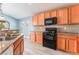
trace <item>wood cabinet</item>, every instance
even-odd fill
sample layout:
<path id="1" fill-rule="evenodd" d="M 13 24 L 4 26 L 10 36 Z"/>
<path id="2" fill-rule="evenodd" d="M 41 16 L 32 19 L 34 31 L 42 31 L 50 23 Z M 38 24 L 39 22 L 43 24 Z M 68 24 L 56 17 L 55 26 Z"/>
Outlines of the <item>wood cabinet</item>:
<path id="1" fill-rule="evenodd" d="M 43 24 L 44 26 L 44 22 L 45 16 L 44 18 L 44 13 L 40 13 L 39 15 L 38 13 L 38 25 L 42 26 Z"/>
<path id="2" fill-rule="evenodd" d="M 13 43 L 14 48 L 12 49 L 16 49 L 19 44 L 20 43 L 22 39 L 20 37 L 18 40 Z"/>
<path id="3" fill-rule="evenodd" d="M 43 42 L 43 32 L 37 31 L 33 32 L 35 31 L 31 32 L 31 36 L 30 37 L 32 42 L 39 44 L 41 44 L 42 46 Z"/>
<path id="4" fill-rule="evenodd" d="M 20 55 L 20 46 L 19 44 L 15 50 L 14 50 L 13 54 L 16 55 Z"/>
<path id="5" fill-rule="evenodd" d="M 42 46 L 43 42 L 43 33 L 41 32 L 36 32 L 36 42 L 37 44 L 41 44 Z"/>
<path id="6" fill-rule="evenodd" d="M 58 25 L 69 24 L 79 24 L 79 4 L 78 4 L 64 8 L 60 8 L 56 10 L 50 11 L 45 12 L 41 13 L 38 14 L 33 16 L 32 18 L 33 22 L 33 25 L 38 25 L 36 26 L 40 25 L 38 26 L 44 25 L 44 19 L 53 17 L 57 17 L 57 23 Z"/>
<path id="7" fill-rule="evenodd" d="M 68 16 L 69 12 L 68 14 L 68 8 L 60 8 L 62 9 L 58 9 L 57 12 L 57 24 L 68 24 L 68 18 L 69 20 Z"/>
<path id="8" fill-rule="evenodd" d="M 22 40 L 21 45 L 21 53 L 20 51 L 21 55 L 22 55 L 24 51 L 24 40 Z"/>
<path id="9" fill-rule="evenodd" d="M 69 38 L 68 37 L 64 38 L 66 39 L 65 44 L 65 51 L 68 52 L 69 52 Z"/>
<path id="10" fill-rule="evenodd" d="M 79 54 L 79 40 L 78 35 L 64 34 L 66 35 L 60 34 L 58 34 L 58 35 L 57 39 L 58 37 L 57 41 L 57 49 L 63 50 L 67 52 L 69 52 L 73 54 Z"/>
<path id="11" fill-rule="evenodd" d="M 52 18 L 53 17 L 57 17 L 57 16 L 56 12 L 57 14 L 56 10 L 50 12 L 50 17 Z"/>
<path id="12" fill-rule="evenodd" d="M 50 10 L 49 12 L 45 12 L 45 19 L 48 18 L 52 17 L 50 15 Z"/>
<path id="13" fill-rule="evenodd" d="M 13 54 L 15 55 L 19 55 L 23 54 L 24 50 L 24 40 L 23 36 L 21 37 L 16 41 L 13 43 L 13 47 L 14 45 L 13 50 Z"/>
<path id="14" fill-rule="evenodd" d="M 37 41 L 35 40 L 36 38 L 36 34 L 33 30 L 30 34 L 30 38 L 32 42 L 33 42 Z"/>
<path id="15" fill-rule="evenodd" d="M 79 24 L 79 4 L 77 5 L 76 5 L 69 7 L 70 19 L 70 24 Z"/>
<path id="16" fill-rule="evenodd" d="M 38 17 L 39 16 L 35 15 L 33 16 L 32 17 L 32 21 L 33 25 L 38 25 Z"/>
<path id="17" fill-rule="evenodd" d="M 69 52 L 73 53 L 77 53 L 77 40 L 74 40 L 70 39 L 69 42 Z"/>
<path id="18" fill-rule="evenodd" d="M 57 42 L 57 49 L 64 50 L 65 52 L 65 42 L 66 42 L 65 38 L 61 37 L 58 37 Z"/>
<path id="19" fill-rule="evenodd" d="M 72 38 L 72 35 L 69 41 L 69 52 L 73 54 L 79 54 L 79 39 L 77 35 L 75 36 L 74 34 Z"/>

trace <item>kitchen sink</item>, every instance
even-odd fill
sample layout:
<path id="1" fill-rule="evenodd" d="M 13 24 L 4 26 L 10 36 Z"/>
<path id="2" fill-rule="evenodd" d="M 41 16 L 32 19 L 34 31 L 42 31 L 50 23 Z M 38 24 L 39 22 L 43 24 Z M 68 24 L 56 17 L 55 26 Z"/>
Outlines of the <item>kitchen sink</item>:
<path id="1" fill-rule="evenodd" d="M 11 40 L 15 39 L 19 34 L 17 35 L 9 35 L 5 37 L 6 36 L 0 36 L 0 41 Z"/>
<path id="2" fill-rule="evenodd" d="M 11 40 L 15 39 L 18 35 L 11 35 L 13 36 L 8 36 L 4 39 L 7 40 Z"/>
<path id="3" fill-rule="evenodd" d="M 5 40 L 5 36 L 0 36 L 0 41 L 4 41 Z"/>
<path id="4" fill-rule="evenodd" d="M 10 37 L 6 37 L 5 40 L 12 40 L 16 38 L 18 36 L 14 36 Z"/>
<path id="5" fill-rule="evenodd" d="M 0 41 L 3 41 L 3 38 L 0 38 Z"/>

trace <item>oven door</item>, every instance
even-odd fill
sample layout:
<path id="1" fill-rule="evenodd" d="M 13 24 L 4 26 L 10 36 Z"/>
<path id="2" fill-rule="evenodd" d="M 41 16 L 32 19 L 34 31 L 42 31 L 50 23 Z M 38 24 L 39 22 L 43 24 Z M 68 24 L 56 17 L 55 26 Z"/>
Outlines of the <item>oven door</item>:
<path id="1" fill-rule="evenodd" d="M 43 36 L 44 38 L 44 40 L 49 40 L 47 41 L 56 40 L 56 35 L 55 31 L 50 32 L 48 31 L 49 32 L 44 32 Z"/>
<path id="2" fill-rule="evenodd" d="M 56 49 L 56 43 L 57 45 L 56 41 L 57 43 L 56 38 L 57 37 L 53 36 L 52 32 L 44 32 L 43 36 L 44 34 L 43 39 L 43 46 L 46 47 L 54 49 Z"/>

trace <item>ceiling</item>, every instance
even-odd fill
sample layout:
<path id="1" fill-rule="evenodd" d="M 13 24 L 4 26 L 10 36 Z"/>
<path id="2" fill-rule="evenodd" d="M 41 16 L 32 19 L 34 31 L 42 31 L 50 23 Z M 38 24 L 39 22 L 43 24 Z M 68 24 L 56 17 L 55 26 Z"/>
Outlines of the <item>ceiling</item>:
<path id="1" fill-rule="evenodd" d="M 17 19 L 20 19 L 31 16 L 37 13 L 49 10 L 62 7 L 70 5 L 72 5 L 72 3 L 3 3 L 2 6 L 3 13 L 11 16 Z"/>

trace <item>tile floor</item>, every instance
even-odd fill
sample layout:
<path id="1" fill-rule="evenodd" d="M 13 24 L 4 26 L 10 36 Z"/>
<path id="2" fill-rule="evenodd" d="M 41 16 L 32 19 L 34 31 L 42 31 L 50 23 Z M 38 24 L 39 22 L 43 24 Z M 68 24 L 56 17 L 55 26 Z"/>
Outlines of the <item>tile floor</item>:
<path id="1" fill-rule="evenodd" d="M 55 50 L 48 48 L 42 46 L 34 43 L 29 40 L 31 39 L 25 39 L 24 42 L 24 55 L 69 55 L 71 54 L 61 51 Z"/>

